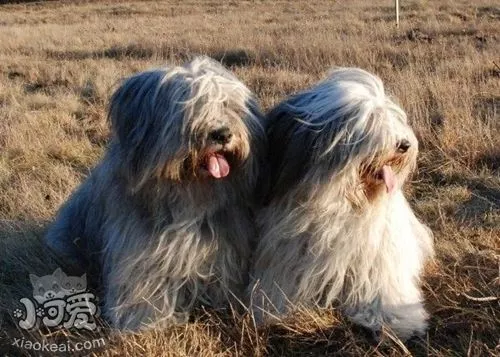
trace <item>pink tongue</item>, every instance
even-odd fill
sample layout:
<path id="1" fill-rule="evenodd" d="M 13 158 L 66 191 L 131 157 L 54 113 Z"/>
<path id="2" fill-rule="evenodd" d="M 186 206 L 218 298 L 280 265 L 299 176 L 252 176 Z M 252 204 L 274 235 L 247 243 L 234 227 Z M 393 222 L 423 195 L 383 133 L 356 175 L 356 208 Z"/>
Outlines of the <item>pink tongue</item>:
<path id="1" fill-rule="evenodd" d="M 227 161 L 224 157 L 223 155 L 215 153 L 215 154 L 210 155 L 208 161 L 208 170 L 211 175 L 215 178 L 220 178 L 225 177 L 229 174 L 230 168 L 230 167 Z"/>
<path id="2" fill-rule="evenodd" d="M 392 193 L 394 190 L 396 186 L 396 178 L 393 172 L 391 167 L 387 165 L 384 165 L 382 169 L 382 178 L 386 186 L 387 192 L 388 193 Z"/>

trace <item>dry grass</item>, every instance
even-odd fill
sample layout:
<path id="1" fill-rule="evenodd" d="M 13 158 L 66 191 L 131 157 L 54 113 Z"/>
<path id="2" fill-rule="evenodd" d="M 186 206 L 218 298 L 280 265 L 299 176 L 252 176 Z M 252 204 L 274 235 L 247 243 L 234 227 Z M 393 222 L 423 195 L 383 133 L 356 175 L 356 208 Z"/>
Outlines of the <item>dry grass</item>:
<path id="1" fill-rule="evenodd" d="M 0 6 L 0 253 L 0 295 L 4 308 L 18 280 L 28 280 L 27 273 L 51 272 L 54 265 L 36 241 L 59 206 L 98 160 L 106 145 L 108 130 L 104 115 L 107 98 L 119 77 L 163 63 L 179 63 L 199 53 L 215 57 L 234 69 L 237 75 L 255 91 L 266 109 L 285 96 L 316 81 L 333 65 L 363 67 L 380 75 L 405 108 L 421 142 L 422 152 L 417 175 L 407 189 L 414 209 L 436 234 L 437 260 L 429 267 L 424 283 L 428 306 L 433 316 L 427 338 L 404 345 L 397 341 L 375 345 L 334 311 L 302 311 L 285 323 L 256 331 L 249 317 L 206 316 L 191 324 L 166 331 L 152 331 L 144 334 L 108 336 L 108 349 L 98 353 L 112 356 L 139 355 L 199 355 L 222 356 L 261 355 L 375 355 L 486 356 L 500 353 L 500 275 L 500 57 L 500 8 L 487 1 L 403 1 L 401 28 L 394 28 L 391 1 L 267 1 L 189 1 L 153 2 L 50 2 Z"/>

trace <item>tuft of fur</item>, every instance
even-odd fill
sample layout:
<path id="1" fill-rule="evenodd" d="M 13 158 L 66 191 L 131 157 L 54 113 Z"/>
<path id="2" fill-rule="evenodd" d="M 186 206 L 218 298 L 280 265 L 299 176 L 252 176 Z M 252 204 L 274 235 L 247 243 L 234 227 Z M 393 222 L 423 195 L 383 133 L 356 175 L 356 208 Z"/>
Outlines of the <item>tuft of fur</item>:
<path id="1" fill-rule="evenodd" d="M 104 315 L 115 327 L 134 330 L 148 326 L 162 326 L 185 321 L 194 308 L 202 304 L 220 308 L 241 297 L 247 282 L 247 268 L 251 242 L 255 234 L 253 215 L 255 200 L 254 192 L 266 145 L 263 117 L 250 90 L 218 63 L 202 56 L 180 67 L 164 67 L 136 74 L 124 81 L 111 98 L 109 112 L 113 136 L 104 158 L 61 209 L 45 240 L 48 246 L 68 262 L 86 270 L 102 290 Z M 225 157 L 231 171 L 225 177 L 213 178 L 207 167 L 208 157 Z M 217 135 L 221 129 L 226 135 L 223 139 Z"/>
<path id="2" fill-rule="evenodd" d="M 379 78 L 363 70 L 354 68 L 341 68 L 334 71 L 323 81 L 311 88 L 286 99 L 268 114 L 271 175 L 271 187 L 267 206 L 259 215 L 260 236 L 252 271 L 253 283 L 251 287 L 252 302 L 255 313 L 263 319 L 285 314 L 295 305 L 324 307 L 336 304 L 356 322 L 377 332 L 386 324 L 403 339 L 425 331 L 427 314 L 423 307 L 419 279 L 425 260 L 433 254 L 433 241 L 431 232 L 416 218 L 402 192 L 402 186 L 416 164 L 419 143 L 408 124 L 405 112 L 385 94 L 382 82 Z M 384 169 L 393 173 L 396 186 L 390 193 L 383 179 Z M 403 142 L 410 147 L 403 153 Z"/>

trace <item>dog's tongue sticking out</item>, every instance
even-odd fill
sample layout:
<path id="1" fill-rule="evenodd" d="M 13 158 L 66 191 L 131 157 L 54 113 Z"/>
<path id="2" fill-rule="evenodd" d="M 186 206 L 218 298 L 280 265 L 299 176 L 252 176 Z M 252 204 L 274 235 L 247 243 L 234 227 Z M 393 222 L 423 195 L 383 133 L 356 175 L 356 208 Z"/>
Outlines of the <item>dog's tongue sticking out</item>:
<path id="1" fill-rule="evenodd" d="M 208 156 L 207 163 L 208 170 L 211 175 L 215 178 L 221 178 L 226 177 L 229 173 L 230 167 L 227 161 L 223 155 L 217 153 L 213 153 Z"/>
<path id="2" fill-rule="evenodd" d="M 387 193 L 392 193 L 394 190 L 396 186 L 396 178 L 392 170 L 391 166 L 387 165 L 384 165 L 382 169 L 382 178 L 385 184 L 387 191 Z"/>

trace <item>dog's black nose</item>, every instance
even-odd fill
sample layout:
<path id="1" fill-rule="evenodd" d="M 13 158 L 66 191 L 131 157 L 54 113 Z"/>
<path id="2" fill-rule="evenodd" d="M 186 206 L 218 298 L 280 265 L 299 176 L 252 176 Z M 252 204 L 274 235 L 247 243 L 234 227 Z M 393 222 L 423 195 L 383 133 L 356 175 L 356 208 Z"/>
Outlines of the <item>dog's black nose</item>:
<path id="1" fill-rule="evenodd" d="M 227 144 L 231 139 L 232 138 L 232 134 L 229 128 L 227 127 L 223 127 L 218 129 L 217 129 L 209 133 L 209 138 L 213 141 L 217 143 L 223 144 Z"/>
<path id="2" fill-rule="evenodd" d="M 406 153 L 410 147 L 411 145 L 411 144 L 407 139 L 403 139 L 399 141 L 397 145 L 397 151 L 401 153 Z"/>

